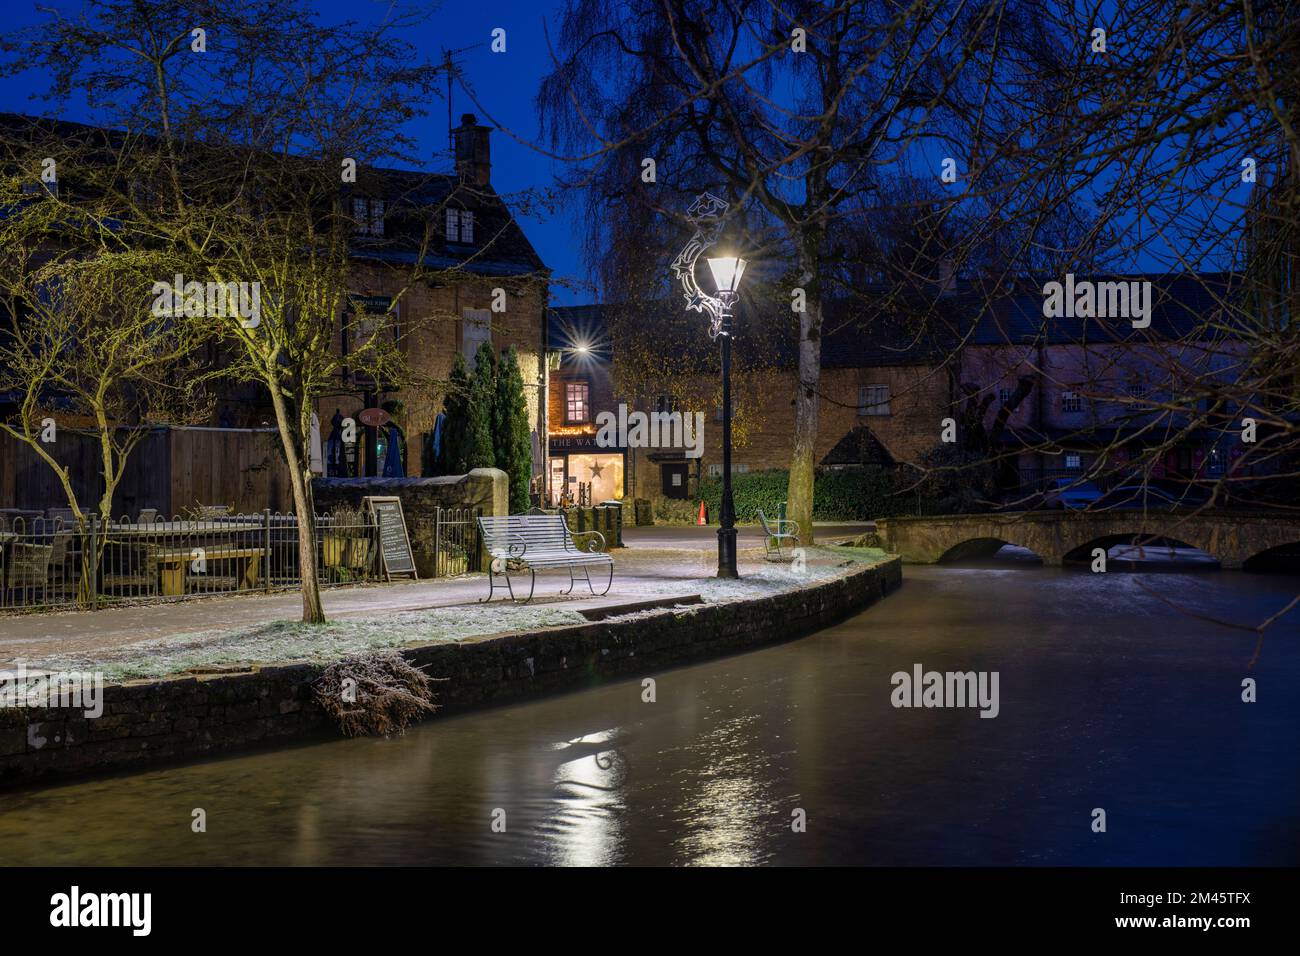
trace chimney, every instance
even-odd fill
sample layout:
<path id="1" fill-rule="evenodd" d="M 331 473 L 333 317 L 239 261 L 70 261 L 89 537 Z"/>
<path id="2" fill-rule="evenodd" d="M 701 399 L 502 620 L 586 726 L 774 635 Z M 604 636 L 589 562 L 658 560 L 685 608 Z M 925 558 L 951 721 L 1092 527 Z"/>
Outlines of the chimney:
<path id="1" fill-rule="evenodd" d="M 479 186 L 487 186 L 490 182 L 490 151 L 489 138 L 491 127 L 477 125 L 475 114 L 467 113 L 461 117 L 461 125 L 452 131 L 456 172 L 465 180 Z"/>

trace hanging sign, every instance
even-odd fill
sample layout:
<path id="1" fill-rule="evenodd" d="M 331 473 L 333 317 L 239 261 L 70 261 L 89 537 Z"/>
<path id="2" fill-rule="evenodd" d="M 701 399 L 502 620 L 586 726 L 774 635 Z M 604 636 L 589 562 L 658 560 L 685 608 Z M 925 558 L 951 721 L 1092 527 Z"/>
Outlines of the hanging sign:
<path id="1" fill-rule="evenodd" d="M 387 411 L 381 408 L 369 408 L 357 413 L 357 419 L 364 425 L 370 427 L 381 427 L 389 422 L 391 417 Z"/>

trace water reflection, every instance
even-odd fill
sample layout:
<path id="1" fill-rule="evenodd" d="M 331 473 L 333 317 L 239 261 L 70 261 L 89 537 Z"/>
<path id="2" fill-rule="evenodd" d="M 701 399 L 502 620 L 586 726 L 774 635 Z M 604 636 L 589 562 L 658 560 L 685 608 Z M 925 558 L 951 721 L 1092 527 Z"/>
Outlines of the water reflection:
<path id="1" fill-rule="evenodd" d="M 1180 613 L 1144 587 L 1196 614 L 1243 622 L 1262 621 L 1300 591 L 1297 578 L 1221 573 L 1110 574 L 1021 568 L 910 568 L 903 590 L 849 622 L 806 639 L 697 666 L 656 673 L 656 703 L 642 702 L 640 678 L 512 707 L 438 719 L 399 739 L 334 741 L 31 792 L 0 794 L 0 862 L 71 864 L 412 864 L 708 865 L 833 863 L 1280 864 L 1300 862 L 1300 702 L 1289 691 L 1300 677 L 1295 622 L 1282 621 L 1250 672 L 1251 635 Z M 966 709 L 894 710 L 889 675 L 918 663 L 939 670 L 999 670 L 1002 715 L 989 721 Z M 1099 841 L 1086 824 L 1092 806 L 1108 807 L 1112 832 Z M 1249 674 L 1261 683 L 1260 704 L 1240 703 L 1240 679 Z M 207 833 L 192 833 L 191 812 L 207 811 Z M 790 828 L 796 808 L 807 812 L 807 833 Z M 495 810 L 505 811 L 505 833 L 491 828 Z"/>

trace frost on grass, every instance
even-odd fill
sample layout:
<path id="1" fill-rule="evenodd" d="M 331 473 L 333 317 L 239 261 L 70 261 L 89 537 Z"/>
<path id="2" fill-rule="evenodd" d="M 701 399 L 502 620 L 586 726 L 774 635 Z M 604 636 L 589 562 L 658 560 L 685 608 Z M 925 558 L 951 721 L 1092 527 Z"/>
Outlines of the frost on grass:
<path id="1" fill-rule="evenodd" d="M 394 613 L 377 611 L 375 617 L 337 619 L 320 626 L 286 621 L 175 635 L 100 652 L 93 657 L 52 656 L 37 663 L 51 670 L 96 670 L 109 680 L 159 677 L 196 670 L 301 661 L 325 664 L 384 648 L 451 641 L 510 631 L 526 631 L 588 623 L 577 611 L 555 606 L 532 606 L 505 603 L 462 605 Z M 805 549 L 806 563 L 800 567 L 787 563 L 746 564 L 739 580 L 720 580 L 713 576 L 715 565 L 706 556 L 696 575 L 665 577 L 661 586 L 638 586 L 631 599 L 698 593 L 708 603 L 759 598 L 844 574 L 853 566 L 880 560 L 884 552 L 866 548 L 816 546 Z M 611 598 L 619 598 L 617 571 Z"/>
<path id="2" fill-rule="evenodd" d="M 319 626 L 283 620 L 234 630 L 209 631 L 171 636 L 100 653 L 93 658 L 48 658 L 40 666 L 59 669 L 93 669 L 102 672 L 106 679 L 145 678 L 231 665 L 301 661 L 327 663 L 375 649 L 414 643 L 433 643 L 514 630 L 532 630 L 587 622 L 578 612 L 560 608 L 495 605 L 491 606 L 460 606 L 389 614 L 372 619 L 340 619 Z"/>

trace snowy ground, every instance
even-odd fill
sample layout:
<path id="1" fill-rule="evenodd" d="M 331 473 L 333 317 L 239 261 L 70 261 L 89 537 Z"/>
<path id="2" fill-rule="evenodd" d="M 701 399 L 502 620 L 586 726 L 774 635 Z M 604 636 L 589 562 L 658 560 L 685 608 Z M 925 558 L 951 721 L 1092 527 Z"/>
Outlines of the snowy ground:
<path id="1" fill-rule="evenodd" d="M 25 660 L 29 669 L 98 671 L 108 680 L 156 677 L 192 671 L 296 661 L 327 662 L 373 649 L 459 640 L 498 633 L 537 630 L 586 622 L 577 608 L 560 604 L 521 605 L 502 602 L 488 605 L 463 604 L 397 612 L 377 605 L 373 613 L 313 626 L 294 621 L 278 620 L 176 634 L 97 649 L 92 653 L 50 653 Z M 646 565 L 634 593 L 604 602 L 609 604 L 695 594 L 710 604 L 759 597 L 846 573 L 847 568 L 883 560 L 883 551 L 819 546 L 807 550 L 803 566 L 747 561 L 741 566 L 742 578 L 732 581 L 716 579 L 709 561 L 686 560 L 667 552 L 638 556 Z M 660 585 L 647 570 L 660 565 L 676 573 L 665 574 Z"/>

